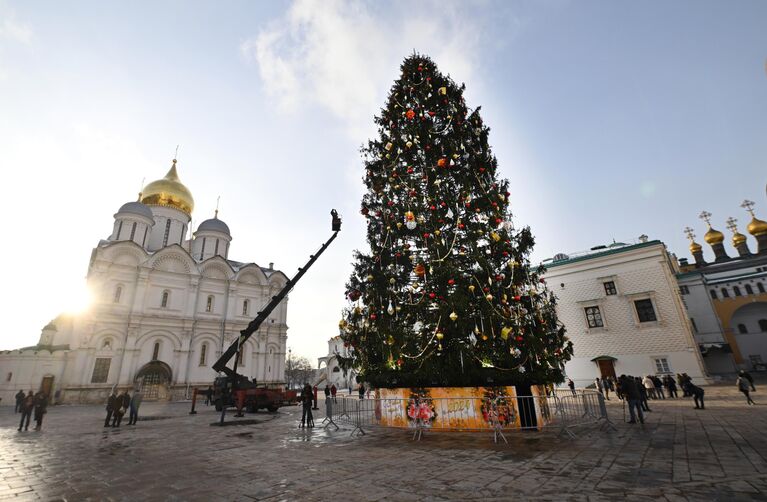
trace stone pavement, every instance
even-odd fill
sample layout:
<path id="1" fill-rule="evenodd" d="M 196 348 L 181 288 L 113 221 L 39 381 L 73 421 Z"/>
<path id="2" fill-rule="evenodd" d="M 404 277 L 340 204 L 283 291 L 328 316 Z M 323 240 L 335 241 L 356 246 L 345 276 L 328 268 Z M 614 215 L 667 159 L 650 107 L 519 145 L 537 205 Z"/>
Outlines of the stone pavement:
<path id="1" fill-rule="evenodd" d="M 767 500 L 767 386 L 753 394 L 758 405 L 749 407 L 733 387 L 707 387 L 707 410 L 694 410 L 689 399 L 653 401 L 646 426 L 624 424 L 620 403 L 614 399 L 607 405 L 619 431 L 579 430 L 577 439 L 558 438 L 554 432 L 508 434 L 509 445 L 493 443 L 489 434 L 427 433 L 421 442 L 412 442 L 407 431 L 374 431 L 362 437 L 350 437 L 350 428 L 332 432 L 320 428 L 299 430 L 300 408 L 283 408 L 277 414 L 259 413 L 245 418 L 259 420 L 256 424 L 212 428 L 218 416 L 211 408 L 202 406 L 198 415 L 188 416 L 189 403 L 145 403 L 137 427 L 103 428 L 103 406 L 58 406 L 49 408 L 42 432 L 16 432 L 18 416 L 7 406 L 0 408 L 0 500 L 197 500 L 204 501 L 363 500 L 553 500 L 636 501 Z"/>

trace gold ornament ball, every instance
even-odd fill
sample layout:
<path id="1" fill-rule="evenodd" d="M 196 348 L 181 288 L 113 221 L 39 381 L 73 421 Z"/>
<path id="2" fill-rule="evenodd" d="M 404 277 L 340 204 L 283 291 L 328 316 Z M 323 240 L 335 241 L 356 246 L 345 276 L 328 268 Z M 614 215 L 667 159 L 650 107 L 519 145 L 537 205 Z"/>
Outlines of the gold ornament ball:
<path id="1" fill-rule="evenodd" d="M 475 286 L 473 284 L 468 286 L 469 291 L 472 293 L 475 291 Z"/>
<path id="2" fill-rule="evenodd" d="M 370 273 L 367 277 L 367 281 L 369 282 L 373 282 L 374 278 L 375 277 L 371 274 Z"/>
<path id="3" fill-rule="evenodd" d="M 449 317 L 452 321 L 456 321 L 458 318 L 458 317 L 457 313 L 453 311 L 449 316 Z"/>
<path id="4" fill-rule="evenodd" d="M 493 299 L 493 295 L 491 294 L 487 294 L 486 297 L 487 301 L 492 301 Z"/>

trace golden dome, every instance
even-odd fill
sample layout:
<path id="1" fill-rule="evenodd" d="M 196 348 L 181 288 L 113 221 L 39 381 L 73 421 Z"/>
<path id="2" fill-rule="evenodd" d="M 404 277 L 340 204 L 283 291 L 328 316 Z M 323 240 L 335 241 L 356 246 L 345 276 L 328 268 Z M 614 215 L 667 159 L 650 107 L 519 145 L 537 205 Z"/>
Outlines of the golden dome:
<path id="1" fill-rule="evenodd" d="M 140 201 L 145 204 L 150 205 L 167 206 L 177 208 L 190 216 L 194 207 L 194 200 L 188 188 L 180 182 L 176 169 L 176 161 L 174 158 L 172 166 L 164 178 L 152 182 L 145 186 Z"/>
<path id="2" fill-rule="evenodd" d="M 702 251 L 702 246 L 699 244 L 693 241 L 690 245 L 689 247 L 690 251 L 693 255 L 697 253 Z"/>
<path id="3" fill-rule="evenodd" d="M 748 231 L 751 235 L 758 236 L 765 234 L 767 234 L 767 222 L 756 218 L 757 217 L 753 217 L 747 228 Z"/>
<path id="4" fill-rule="evenodd" d="M 710 245 L 719 244 L 723 242 L 725 237 L 723 233 L 716 230 L 711 227 L 709 229 L 704 236 L 704 240 Z"/>
<path id="5" fill-rule="evenodd" d="M 746 236 L 738 232 L 737 232 L 733 234 L 732 240 L 733 246 L 737 248 L 737 247 L 746 242 L 747 238 Z"/>

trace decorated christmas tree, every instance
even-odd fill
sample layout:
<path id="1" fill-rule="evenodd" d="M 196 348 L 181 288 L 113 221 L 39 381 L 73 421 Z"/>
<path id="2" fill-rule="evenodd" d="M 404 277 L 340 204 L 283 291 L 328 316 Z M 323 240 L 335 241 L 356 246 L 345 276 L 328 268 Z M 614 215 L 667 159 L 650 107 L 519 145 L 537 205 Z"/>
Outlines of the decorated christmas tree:
<path id="1" fill-rule="evenodd" d="M 360 209 L 366 218 L 369 252 L 355 251 L 354 271 L 345 292 L 350 302 L 339 325 L 344 344 L 351 348 L 349 357 L 340 359 L 343 369 L 358 369 L 361 379 L 377 387 L 416 387 L 538 384 L 563 381 L 563 364 L 572 356 L 572 347 L 556 317 L 553 296 L 542 279 L 543 267 L 532 268 L 528 259 L 534 240 L 529 228 L 514 229 L 509 210 L 509 181 L 497 178 L 497 163 L 488 142 L 489 129 L 482 121 L 478 109 L 468 109 L 463 97 L 464 88 L 442 74 L 428 57 L 416 54 L 403 61 L 401 77 L 393 85 L 385 107 L 375 120 L 380 133 L 363 148 L 366 191 Z"/>

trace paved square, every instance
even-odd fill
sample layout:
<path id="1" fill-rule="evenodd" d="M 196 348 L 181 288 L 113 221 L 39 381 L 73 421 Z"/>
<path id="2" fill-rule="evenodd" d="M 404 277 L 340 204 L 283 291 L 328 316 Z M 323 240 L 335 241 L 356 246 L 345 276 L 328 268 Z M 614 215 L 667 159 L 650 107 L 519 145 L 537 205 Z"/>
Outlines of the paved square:
<path id="1" fill-rule="evenodd" d="M 203 405 L 198 415 L 188 416 L 189 403 L 144 403 L 143 418 L 136 427 L 103 428 L 103 406 L 50 406 L 42 432 L 16 432 L 18 418 L 9 407 L 0 408 L 0 500 L 275 500 L 365 500 L 657 500 L 767 500 L 767 387 L 759 388 L 753 397 L 759 405 L 749 407 L 733 387 L 708 387 L 705 411 L 694 410 L 689 399 L 653 401 L 646 426 L 624 424 L 621 404 L 614 398 L 607 407 L 619 431 L 579 430 L 577 439 L 557 438 L 555 433 L 510 433 L 508 445 L 494 445 L 489 434 L 427 433 L 422 442 L 411 442 L 409 433 L 374 431 L 360 438 L 350 438 L 350 428 L 332 432 L 320 428 L 299 430 L 300 409 L 284 407 L 278 414 L 258 413 L 259 424 L 211 428 L 218 414 Z"/>

